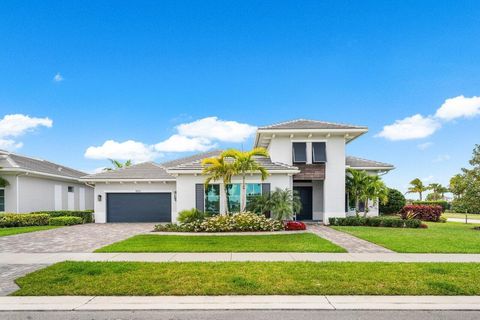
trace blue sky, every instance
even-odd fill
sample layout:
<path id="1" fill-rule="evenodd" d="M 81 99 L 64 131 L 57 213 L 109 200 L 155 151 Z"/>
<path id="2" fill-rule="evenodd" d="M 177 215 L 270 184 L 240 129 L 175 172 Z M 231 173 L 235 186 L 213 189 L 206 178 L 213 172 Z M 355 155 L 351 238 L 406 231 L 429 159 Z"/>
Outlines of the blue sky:
<path id="1" fill-rule="evenodd" d="M 467 164 L 475 143 L 480 143 L 480 103 L 476 96 L 480 96 L 480 26 L 478 1 L 300 1 L 175 1 L 123 2 L 119 1 L 55 2 L 15 2 L 1 1 L 0 6 L 0 117 L 0 145 L 20 153 L 43 158 L 88 171 L 107 165 L 106 156 L 118 154 L 119 149 L 140 158 L 154 158 L 158 162 L 190 153 L 164 150 L 204 149 L 227 146 L 248 148 L 252 145 L 251 127 L 297 118 L 307 118 L 367 125 L 371 132 L 347 146 L 349 154 L 394 164 L 398 168 L 384 177 L 389 185 L 403 190 L 411 179 L 419 177 L 429 182 L 447 183 L 449 178 Z M 223 140 L 216 140 L 205 133 L 210 125 L 219 130 Z M 406 118 L 403 122 L 376 137 L 387 126 Z M 236 136 L 227 133 L 238 129 Z"/>

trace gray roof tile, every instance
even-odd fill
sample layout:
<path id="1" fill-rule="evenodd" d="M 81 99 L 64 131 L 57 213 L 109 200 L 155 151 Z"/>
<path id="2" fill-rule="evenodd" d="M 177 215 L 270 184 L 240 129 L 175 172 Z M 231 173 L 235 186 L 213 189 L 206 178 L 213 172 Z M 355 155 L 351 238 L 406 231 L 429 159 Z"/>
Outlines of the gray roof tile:
<path id="1" fill-rule="evenodd" d="M 335 123 L 313 120 L 301 119 L 293 120 L 275 124 L 262 127 L 259 127 L 259 130 L 267 130 L 288 129 L 367 129 L 367 127 L 347 124 Z"/>
<path id="2" fill-rule="evenodd" d="M 370 160 L 360 158 L 351 156 L 347 156 L 346 159 L 346 165 L 351 167 L 354 168 L 378 168 L 393 169 L 394 167 L 393 165 L 386 163 Z"/>
<path id="3" fill-rule="evenodd" d="M 146 162 L 137 164 L 127 167 L 114 170 L 104 171 L 100 173 L 88 175 L 81 178 L 84 180 L 93 179 L 91 180 L 112 179 L 137 179 L 141 180 L 146 179 L 173 179 L 173 176 L 167 173 L 165 167 L 155 163 L 151 162 Z"/>

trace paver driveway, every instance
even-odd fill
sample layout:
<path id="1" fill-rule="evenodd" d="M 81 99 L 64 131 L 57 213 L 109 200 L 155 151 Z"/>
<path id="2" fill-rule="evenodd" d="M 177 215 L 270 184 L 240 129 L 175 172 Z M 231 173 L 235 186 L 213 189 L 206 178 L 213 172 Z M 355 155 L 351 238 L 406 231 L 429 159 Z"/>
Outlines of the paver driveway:
<path id="1" fill-rule="evenodd" d="M 91 252 L 101 247 L 130 237 L 137 234 L 148 232 L 153 230 L 154 224 L 136 223 L 111 223 L 107 224 L 86 224 L 34 232 L 21 234 L 10 236 L 0 237 L 0 252 L 18 252 L 33 253 L 66 252 Z"/>

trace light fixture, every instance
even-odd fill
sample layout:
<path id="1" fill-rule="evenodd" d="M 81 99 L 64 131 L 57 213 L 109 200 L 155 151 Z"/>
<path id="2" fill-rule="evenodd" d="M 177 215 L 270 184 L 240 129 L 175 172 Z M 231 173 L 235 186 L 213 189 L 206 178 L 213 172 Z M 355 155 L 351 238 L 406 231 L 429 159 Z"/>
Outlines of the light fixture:
<path id="1" fill-rule="evenodd" d="M 102 201 L 102 195 L 98 194 L 100 195 L 97 195 L 97 199 L 99 203 L 100 202 Z"/>

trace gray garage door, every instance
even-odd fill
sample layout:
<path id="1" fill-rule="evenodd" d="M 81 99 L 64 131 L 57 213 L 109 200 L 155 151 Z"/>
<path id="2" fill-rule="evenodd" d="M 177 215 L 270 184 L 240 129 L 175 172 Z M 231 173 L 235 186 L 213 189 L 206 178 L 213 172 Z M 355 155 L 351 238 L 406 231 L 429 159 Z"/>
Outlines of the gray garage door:
<path id="1" fill-rule="evenodd" d="M 171 193 L 109 193 L 107 196 L 107 222 L 171 222 Z"/>

